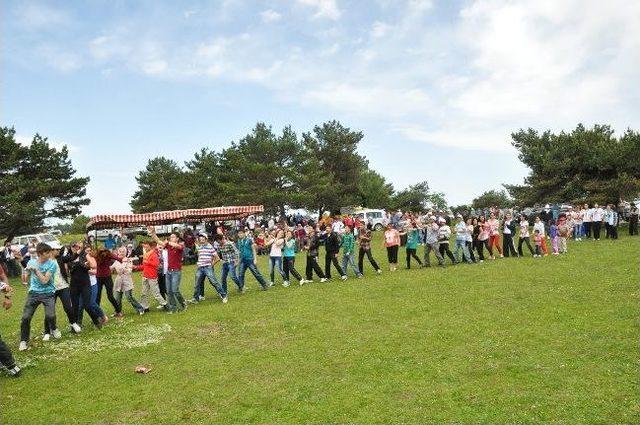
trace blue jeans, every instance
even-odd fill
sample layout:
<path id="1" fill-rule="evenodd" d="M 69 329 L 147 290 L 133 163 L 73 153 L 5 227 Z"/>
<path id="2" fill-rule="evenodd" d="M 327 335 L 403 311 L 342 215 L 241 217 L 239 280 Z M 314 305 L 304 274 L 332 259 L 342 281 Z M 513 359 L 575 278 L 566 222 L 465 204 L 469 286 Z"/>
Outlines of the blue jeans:
<path id="1" fill-rule="evenodd" d="M 282 278 L 286 280 L 285 274 L 282 267 L 282 257 L 270 257 L 270 262 L 269 271 L 271 282 L 275 282 L 274 277 L 275 279 L 275 272 L 277 266 L 277 270 L 282 277 Z"/>
<path id="2" fill-rule="evenodd" d="M 350 265 L 351 267 L 354 271 L 357 277 L 361 275 L 360 271 L 356 265 L 355 260 L 355 255 L 352 253 L 345 253 L 343 254 L 342 263 L 342 268 L 344 275 L 348 275 L 348 266 Z"/>
<path id="3" fill-rule="evenodd" d="M 222 288 L 225 294 L 228 292 L 227 281 L 227 277 L 229 273 L 232 279 L 236 284 L 241 291 L 243 288 L 243 283 L 239 279 L 236 273 L 236 268 L 234 263 L 223 263 L 222 268 L 221 280 L 222 282 Z"/>
<path id="4" fill-rule="evenodd" d="M 90 285 L 90 290 L 91 304 L 89 309 L 94 311 L 97 317 L 101 318 L 106 315 L 97 302 L 98 285 L 96 284 L 94 285 Z M 78 303 L 77 320 L 77 324 L 81 325 L 83 320 L 83 315 L 84 307 L 82 298 L 81 297 Z"/>
<path id="5" fill-rule="evenodd" d="M 455 242 L 454 254 L 458 262 L 463 262 L 461 261 L 466 260 L 467 262 L 471 262 L 471 258 L 469 250 L 465 240 L 463 239 L 456 239 Z M 459 250 L 462 249 L 462 253 L 464 257 L 461 259 L 459 255 Z"/>
<path id="6" fill-rule="evenodd" d="M 175 311 L 179 309 L 184 310 L 185 306 L 185 302 L 180 290 L 181 270 L 174 270 L 172 271 L 168 271 L 166 275 L 167 299 L 167 309 L 170 311 Z"/>
<path id="7" fill-rule="evenodd" d="M 212 266 L 202 266 L 197 268 L 195 276 L 194 294 L 193 297 L 196 301 L 201 296 L 203 296 L 204 282 L 205 278 L 207 278 L 216 291 L 220 296 L 222 298 L 226 297 L 226 291 L 224 291 L 220 283 L 217 279 L 215 275 L 214 270 Z"/>
<path id="8" fill-rule="evenodd" d="M 243 288 L 245 283 L 245 274 L 247 269 L 249 269 L 253 275 L 262 287 L 265 288 L 267 287 L 267 283 L 259 271 L 254 263 L 254 259 L 241 259 L 239 267 L 239 279 Z"/>

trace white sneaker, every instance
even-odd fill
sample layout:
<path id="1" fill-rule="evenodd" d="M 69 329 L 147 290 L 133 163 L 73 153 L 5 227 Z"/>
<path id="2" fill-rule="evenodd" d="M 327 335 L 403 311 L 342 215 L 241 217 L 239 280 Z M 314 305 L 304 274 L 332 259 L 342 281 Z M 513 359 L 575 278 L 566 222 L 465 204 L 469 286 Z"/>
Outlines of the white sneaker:
<path id="1" fill-rule="evenodd" d="M 377 272 L 377 274 L 382 274 L 382 270 L 380 269 L 378 269 Z"/>
<path id="2" fill-rule="evenodd" d="M 228 298 L 227 297 L 223 297 L 225 298 L 222 298 L 222 303 L 225 304 L 228 302 Z"/>
<path id="3" fill-rule="evenodd" d="M 204 301 L 205 299 L 205 297 L 204 296 L 200 296 L 199 299 L 199 301 Z"/>
<path id="4" fill-rule="evenodd" d="M 303 278 L 301 281 L 300 279 L 299 285 L 301 286 L 305 284 L 306 282 Z"/>
<path id="5" fill-rule="evenodd" d="M 270 287 L 274 286 L 274 282 L 270 281 L 269 283 L 268 281 L 268 287 Z"/>
<path id="6" fill-rule="evenodd" d="M 347 280 L 347 276 L 345 275 L 344 274 L 341 278 L 341 280 L 346 281 Z"/>
<path id="7" fill-rule="evenodd" d="M 156 308 L 156 309 L 161 310 L 165 309 L 165 305 L 158 305 Z"/>
<path id="8" fill-rule="evenodd" d="M 288 281 L 284 281 L 282 286 L 285 287 L 289 287 L 289 285 L 290 285 Z"/>
<path id="9" fill-rule="evenodd" d="M 71 328 L 75 333 L 79 333 L 81 332 L 81 328 L 77 323 L 73 323 L 72 325 L 71 323 Z"/>
<path id="10" fill-rule="evenodd" d="M 46 341 L 44 342 L 50 341 L 50 339 L 51 335 L 49 334 L 44 334 L 43 339 L 42 337 L 42 341 Z"/>
<path id="11" fill-rule="evenodd" d="M 56 329 L 52 332 L 52 336 L 56 339 L 60 339 L 62 336 L 61 331 L 57 329 Z"/>
<path id="12" fill-rule="evenodd" d="M 28 348 L 27 342 L 25 341 L 21 341 L 19 345 L 19 351 L 26 351 Z"/>
<path id="13" fill-rule="evenodd" d="M 324 283 L 327 282 L 328 279 L 326 278 L 321 278 L 320 281 L 320 283 Z"/>

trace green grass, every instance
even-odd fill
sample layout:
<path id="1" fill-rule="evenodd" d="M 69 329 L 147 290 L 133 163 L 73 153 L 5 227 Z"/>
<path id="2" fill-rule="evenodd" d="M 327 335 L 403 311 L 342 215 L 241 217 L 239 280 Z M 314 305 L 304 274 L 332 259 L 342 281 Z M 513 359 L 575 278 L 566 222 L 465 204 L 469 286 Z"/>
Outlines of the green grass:
<path id="1" fill-rule="evenodd" d="M 248 277 L 250 291 L 243 296 L 232 292 L 228 306 L 220 305 L 207 285 L 207 300 L 182 314 L 168 315 L 156 311 L 138 318 L 127 304 L 126 318 L 99 331 L 87 329 L 80 336 L 66 334 L 61 341 L 45 343 L 33 341 L 33 348 L 16 356 L 27 367 L 19 380 L 0 375 L 0 424 L 103 423 L 374 423 L 640 423 L 639 266 L 640 238 L 623 237 L 620 241 L 570 243 L 570 254 L 558 257 L 510 259 L 439 269 L 405 270 L 374 276 L 370 271 L 365 279 L 259 291 L 253 277 Z M 16 308 L 0 314 L 2 335 L 16 350 L 24 288 L 17 287 Z M 192 294 L 193 267 L 187 267 L 182 283 L 182 294 Z M 43 312 L 39 310 L 32 323 L 34 335 L 41 333 Z M 140 363 L 154 368 L 149 375 L 134 374 L 133 369 Z M 375 258 L 386 264 L 381 248 Z M 260 258 L 262 271 L 267 272 L 265 258 Z"/>

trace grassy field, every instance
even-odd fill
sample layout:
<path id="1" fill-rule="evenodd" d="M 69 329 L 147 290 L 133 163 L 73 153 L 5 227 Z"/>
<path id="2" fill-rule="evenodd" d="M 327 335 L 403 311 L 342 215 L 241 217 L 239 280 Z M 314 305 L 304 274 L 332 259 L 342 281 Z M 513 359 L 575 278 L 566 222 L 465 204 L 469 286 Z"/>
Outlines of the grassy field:
<path id="1" fill-rule="evenodd" d="M 66 332 L 62 340 L 45 343 L 34 340 L 30 351 L 16 354 L 20 364 L 27 366 L 19 380 L 0 375 L 0 424 L 93 423 L 97 424 L 238 423 L 640 423 L 640 337 L 639 268 L 640 238 L 622 237 L 620 241 L 571 242 L 568 256 L 503 260 L 438 269 L 401 270 L 376 276 L 368 269 L 366 278 L 287 288 L 279 286 L 261 293 L 252 277 L 248 277 L 250 291 L 242 296 L 232 292 L 228 305 L 221 305 L 207 285 L 207 300 L 182 314 L 167 315 L 156 311 L 139 318 L 127 304 L 125 319 L 113 320 L 102 332 L 88 329 L 78 336 Z M 0 327 L 3 337 L 16 351 L 24 291 L 18 284 L 14 309 L 0 313 Z M 183 274 L 182 294 L 192 295 L 193 266 Z M 43 312 L 39 310 L 33 321 L 33 334 L 41 333 Z M 132 372 L 139 363 L 154 368 L 147 376 Z M 382 250 L 378 248 L 376 258 L 386 265 Z M 300 256 L 297 269 L 304 269 L 304 260 Z M 261 269 L 266 272 L 266 260 L 261 258 Z M 67 320 L 60 312 L 59 324 Z"/>

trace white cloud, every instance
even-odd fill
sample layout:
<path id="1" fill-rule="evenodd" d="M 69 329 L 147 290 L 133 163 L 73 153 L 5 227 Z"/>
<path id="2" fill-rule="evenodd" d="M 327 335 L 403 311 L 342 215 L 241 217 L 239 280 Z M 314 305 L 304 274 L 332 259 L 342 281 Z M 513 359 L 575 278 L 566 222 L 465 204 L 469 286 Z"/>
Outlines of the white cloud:
<path id="1" fill-rule="evenodd" d="M 273 22 L 280 20 L 282 15 L 279 13 L 271 9 L 263 10 L 260 14 L 263 21 L 264 22 L 268 23 Z"/>
<path id="2" fill-rule="evenodd" d="M 383 22 L 377 21 L 375 21 L 372 26 L 371 33 L 371 37 L 374 38 L 379 38 L 384 37 L 391 28 L 391 26 Z"/>
<path id="3" fill-rule="evenodd" d="M 340 17 L 342 12 L 338 7 L 336 0 L 298 0 L 298 2 L 315 10 L 314 18 L 324 18 L 332 20 L 338 20 Z"/>

